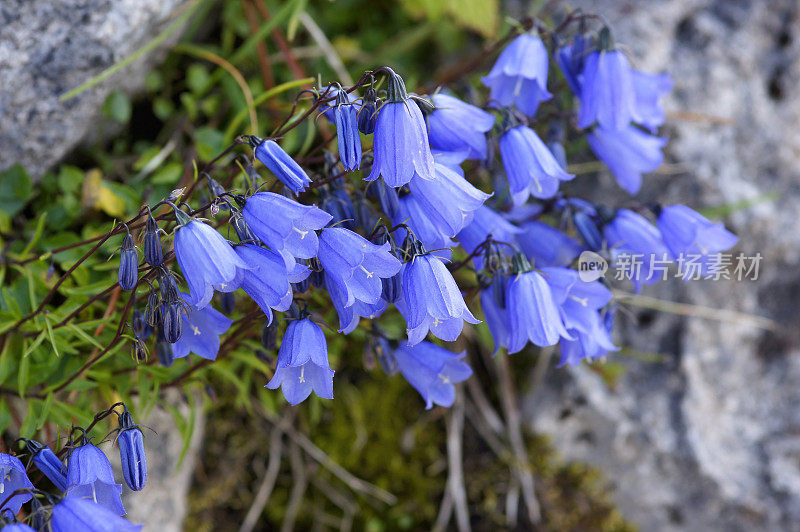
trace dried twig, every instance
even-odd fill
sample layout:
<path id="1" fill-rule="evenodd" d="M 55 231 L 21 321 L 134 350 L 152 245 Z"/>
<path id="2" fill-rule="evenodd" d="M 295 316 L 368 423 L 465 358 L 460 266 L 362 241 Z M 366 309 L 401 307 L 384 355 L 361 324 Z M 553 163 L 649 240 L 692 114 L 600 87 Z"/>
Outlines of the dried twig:
<path id="1" fill-rule="evenodd" d="M 289 500 L 281 527 L 281 532 L 290 532 L 294 529 L 294 525 L 308 485 L 308 477 L 306 471 L 306 465 L 302 457 L 299 446 L 292 441 L 289 448 L 289 456 L 292 474 L 292 488 Z"/>
<path id="2" fill-rule="evenodd" d="M 447 487 L 451 493 L 455 509 L 457 527 L 460 532 L 466 532 L 470 530 L 469 512 L 467 502 L 467 496 L 464 482 L 463 465 L 463 453 L 464 403 L 463 394 L 458 389 L 455 401 L 448 416 L 446 416 L 448 469 L 449 473 Z"/>
<path id="3" fill-rule="evenodd" d="M 269 459 L 264 478 L 255 496 L 252 504 L 239 530 L 241 532 L 251 532 L 257 523 L 258 519 L 261 515 L 270 497 L 279 473 L 282 456 L 283 448 L 282 442 L 283 432 L 280 428 L 274 427 L 270 438 L 269 455 Z"/>

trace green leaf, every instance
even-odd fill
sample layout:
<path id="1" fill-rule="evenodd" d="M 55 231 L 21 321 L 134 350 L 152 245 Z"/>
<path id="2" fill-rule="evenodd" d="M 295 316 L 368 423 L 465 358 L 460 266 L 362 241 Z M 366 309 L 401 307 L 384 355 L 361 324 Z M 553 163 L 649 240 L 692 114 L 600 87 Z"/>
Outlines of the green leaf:
<path id="1" fill-rule="evenodd" d="M 15 215 L 22 209 L 33 194 L 32 183 L 30 177 L 23 167 L 19 164 L 15 164 L 14 166 L 0 173 L 0 209 L 6 216 L 11 217 Z"/>
<path id="2" fill-rule="evenodd" d="M 38 219 L 36 229 L 33 237 L 20 254 L 20 255 L 24 256 L 28 254 L 33 248 L 41 237 L 44 229 L 45 223 L 47 216 L 47 210 L 41 213 Z"/>
<path id="3" fill-rule="evenodd" d="M 195 140 L 196 148 L 199 159 L 207 161 L 212 159 L 225 148 L 225 142 L 223 133 L 215 129 L 207 127 L 201 127 L 196 130 L 195 135 Z"/>
<path id="4" fill-rule="evenodd" d="M 43 406 L 38 419 L 36 423 L 36 430 L 40 430 L 44 424 L 49 414 L 53 399 L 53 393 L 49 393 L 46 398 L 44 402 Z"/>
<path id="5" fill-rule="evenodd" d="M 18 376 L 18 385 L 19 397 L 24 398 L 26 388 L 27 388 L 29 372 L 30 364 L 30 358 L 24 355 L 20 361 Z"/>
<path id="6" fill-rule="evenodd" d="M 34 435 L 36 420 L 37 422 L 37 417 L 34 412 L 34 405 L 41 401 L 35 400 L 28 400 L 28 410 L 24 420 L 20 429 L 20 434 L 19 434 L 21 438 L 29 438 Z"/>
<path id="7" fill-rule="evenodd" d="M 49 315 L 45 314 L 45 325 L 55 354 L 57 358 L 60 358 L 60 355 L 58 347 L 52 327 L 50 323 L 50 319 L 51 319 Z"/>
<path id="8" fill-rule="evenodd" d="M 103 106 L 103 113 L 107 116 L 122 124 L 127 124 L 131 118 L 132 112 L 132 106 L 130 100 L 127 95 L 120 91 L 113 91 L 107 98 Z"/>

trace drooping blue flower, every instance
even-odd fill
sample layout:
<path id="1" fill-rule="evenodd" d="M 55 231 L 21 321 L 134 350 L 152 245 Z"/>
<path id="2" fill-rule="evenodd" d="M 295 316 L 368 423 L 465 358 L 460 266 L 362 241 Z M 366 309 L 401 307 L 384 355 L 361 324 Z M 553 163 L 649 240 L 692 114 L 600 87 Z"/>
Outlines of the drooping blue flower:
<path id="1" fill-rule="evenodd" d="M 334 117 L 334 121 L 337 131 L 337 140 L 340 160 L 343 166 L 346 171 L 352 171 L 357 169 L 361 166 L 362 149 L 358 126 L 358 110 L 356 106 L 350 103 L 346 93 L 341 90 L 337 96 L 336 105 L 333 110 Z"/>
<path id="2" fill-rule="evenodd" d="M 521 351 L 529 341 L 540 347 L 555 345 L 560 337 L 571 338 L 563 323 L 560 312 L 549 285 L 542 274 L 531 270 L 524 257 L 517 255 L 514 262 L 522 265 L 517 268 L 518 272 L 511 275 L 508 281 L 506 291 L 506 305 L 508 320 L 509 337 L 508 352 L 512 354 Z"/>
<path id="3" fill-rule="evenodd" d="M 373 244 L 358 234 L 346 229 L 331 227 L 320 232 L 318 258 L 331 280 L 338 284 L 345 295 L 345 306 L 350 306 L 357 300 L 369 304 L 375 304 L 380 300 L 382 289 L 382 279 L 394 276 L 399 271 L 401 263 L 391 252 L 389 242 L 380 246 Z"/>
<path id="4" fill-rule="evenodd" d="M 619 209 L 611 222 L 604 227 L 603 232 L 612 257 L 617 263 L 629 262 L 633 284 L 638 292 L 641 283 L 652 284 L 659 281 L 660 277 L 654 274 L 653 262 L 668 259 L 668 250 L 657 228 L 642 216 L 628 209 Z"/>
<path id="5" fill-rule="evenodd" d="M 30 500 L 32 497 L 31 493 L 24 492 L 8 497 L 17 490 L 28 489 L 32 490 L 34 486 L 28 478 L 23 464 L 17 457 L 4 453 L 0 453 L 0 503 L 6 501 L 0 509 L 0 514 L 10 511 L 14 516 L 18 513 L 23 504 Z"/>
<path id="6" fill-rule="evenodd" d="M 577 34 L 572 43 L 561 47 L 556 53 L 555 58 L 571 89 L 574 94 L 580 96 L 582 87 L 584 66 L 587 53 L 587 39 L 581 34 Z"/>
<path id="7" fill-rule="evenodd" d="M 304 191 L 312 181 L 306 173 L 295 160 L 278 145 L 275 141 L 267 139 L 263 141 L 256 137 L 251 137 L 251 145 L 255 147 L 254 156 L 271 171 L 284 185 L 296 195 Z"/>
<path id="8" fill-rule="evenodd" d="M 587 140 L 592 150 L 603 163 L 608 167 L 621 187 L 631 194 L 637 194 L 641 186 L 642 174 L 653 171 L 659 167 L 663 161 L 662 149 L 666 143 L 666 138 L 653 136 L 632 125 L 628 125 L 619 130 L 608 129 L 599 125 L 587 135 Z"/>
<path id="9" fill-rule="evenodd" d="M 25 440 L 27 450 L 31 455 L 34 463 L 39 470 L 55 485 L 58 490 L 62 492 L 66 490 L 67 483 L 66 476 L 67 469 L 65 465 L 52 450 L 50 447 L 42 444 L 33 440 Z"/>
<path id="10" fill-rule="evenodd" d="M 122 470 L 125 481 L 130 489 L 136 491 L 142 490 L 147 480 L 147 465 L 142 432 L 134 422 L 130 413 L 126 408 L 123 413 L 119 415 L 120 430 L 116 440 L 119 446 Z"/>
<path id="11" fill-rule="evenodd" d="M 190 353 L 194 353 L 202 358 L 209 360 L 215 360 L 219 350 L 220 344 L 219 336 L 224 333 L 230 328 L 232 321 L 209 305 L 201 309 L 187 309 L 181 316 L 184 331 L 179 340 L 172 344 L 172 350 L 173 358 L 181 358 L 186 356 Z"/>
<path id="12" fill-rule="evenodd" d="M 329 368 L 327 345 L 322 329 L 308 318 L 292 321 L 288 326 L 280 345 L 276 372 L 266 387 L 270 389 L 281 387 L 283 395 L 290 404 L 295 405 L 306 399 L 312 391 L 321 398 L 333 399 L 333 381 L 334 371 Z"/>
<path id="13" fill-rule="evenodd" d="M 636 112 L 635 121 L 646 128 L 652 133 L 665 122 L 665 112 L 660 102 L 661 98 L 672 90 L 673 84 L 671 77 L 667 73 L 657 74 L 651 74 L 632 70 L 632 78 L 636 104 Z"/>
<path id="14" fill-rule="evenodd" d="M 596 123 L 607 130 L 623 130 L 633 121 L 639 122 L 632 72 L 626 56 L 620 50 L 595 50 L 586 57 L 582 78 L 583 78 L 580 95 L 580 106 L 577 124 L 579 128 L 586 128 Z"/>
<path id="15" fill-rule="evenodd" d="M 405 317 L 407 324 L 408 343 L 413 346 L 421 342 L 429 331 L 435 336 L 445 341 L 453 341 L 460 335 L 464 321 L 474 324 L 479 323 L 469 310 L 455 281 L 443 262 L 434 255 L 416 254 L 410 262 L 403 265 L 402 299 L 397 302 L 398 308 Z"/>
<path id="16" fill-rule="evenodd" d="M 578 330 L 585 333 L 589 333 L 595 328 L 598 317 L 598 311 L 607 305 L 613 297 L 611 291 L 598 281 L 587 282 L 580 279 L 577 271 L 572 269 L 560 267 L 543 267 L 541 271 L 551 289 L 555 302 L 560 307 L 563 322 L 567 330 Z"/>
<path id="17" fill-rule="evenodd" d="M 383 299 L 379 299 L 376 303 L 370 304 L 357 300 L 352 304 L 347 307 L 346 302 L 347 296 L 341 284 L 335 280 L 334 281 L 326 271 L 325 276 L 325 284 L 338 315 L 339 319 L 339 332 L 345 334 L 349 334 L 357 327 L 361 317 L 365 317 L 371 320 L 380 316 L 387 309 L 387 302 Z"/>
<path id="18" fill-rule="evenodd" d="M 389 75 L 389 83 L 387 91 L 387 100 L 379 110 L 374 135 L 373 153 L 374 157 L 371 173 L 365 180 L 373 181 L 382 176 L 388 186 L 397 187 L 405 185 L 415 176 L 424 179 L 435 179 L 433 156 L 430 150 L 427 129 L 423 115 L 418 106 L 409 100 L 403 80 L 393 72 Z"/>
<path id="19" fill-rule="evenodd" d="M 514 105 L 527 116 L 532 117 L 536 112 L 540 103 L 551 98 L 552 94 L 547 91 L 548 63 L 548 55 L 546 47 L 539 37 L 524 33 L 515 39 L 502 51 L 489 74 L 481 79 L 483 84 L 491 89 L 491 99 L 504 106 Z"/>
<path id="20" fill-rule="evenodd" d="M 463 360 L 467 352 L 455 353 L 426 341 L 414 345 L 402 344 L 396 348 L 393 354 L 399 369 L 404 378 L 417 390 L 426 402 L 426 409 L 431 409 L 434 404 L 446 407 L 451 407 L 455 399 L 455 384 L 466 380 L 473 374 L 472 370 L 468 363 Z"/>
<path id="21" fill-rule="evenodd" d="M 657 220 L 657 227 L 673 259 L 685 258 L 691 256 L 700 256 L 701 272 L 704 275 L 719 258 L 713 255 L 731 248 L 737 243 L 738 238 L 726 229 L 722 223 L 715 223 L 687 206 L 678 204 L 662 208 Z"/>
<path id="22" fill-rule="evenodd" d="M 325 88 L 319 96 L 323 99 L 333 98 L 330 101 L 324 104 L 324 110 L 322 113 L 330 123 L 335 124 L 335 109 L 337 105 L 339 96 L 343 96 L 348 104 L 357 104 L 358 98 L 353 92 L 349 93 L 336 85 L 332 85 Z"/>
<path id="23" fill-rule="evenodd" d="M 561 354 L 560 367 L 566 364 L 574 366 L 579 364 L 583 360 L 595 360 L 604 356 L 610 351 L 619 351 L 618 347 L 613 343 L 612 334 L 614 322 L 615 309 L 612 305 L 601 313 L 596 313 L 592 322 L 592 326 L 588 332 L 576 330 L 569 330 L 576 339 L 570 340 L 563 338 L 560 343 Z"/>
<path id="24" fill-rule="evenodd" d="M 534 131 L 526 126 L 520 125 L 507 130 L 500 138 L 499 145 L 505 171 L 508 179 L 510 191 L 513 201 L 517 205 L 524 203 L 530 195 L 542 199 L 550 198 L 556 195 L 561 180 L 570 180 L 575 176 L 566 172 Z"/>
<path id="25" fill-rule="evenodd" d="M 399 198 L 397 214 L 392 220 L 394 224 L 404 224 L 410 227 L 415 236 L 422 242 L 427 249 L 433 250 L 432 253 L 438 257 L 449 260 L 451 253 L 450 248 L 455 247 L 456 243 L 436 224 L 428 217 L 427 211 L 418 200 L 417 196 L 412 193 Z M 397 231 L 396 235 L 401 242 L 405 237 L 405 230 L 401 228 Z"/>
<path id="26" fill-rule="evenodd" d="M 509 341 L 508 316 L 506 311 L 505 298 L 506 287 L 508 282 L 508 277 L 502 273 L 494 276 L 490 286 L 481 290 L 480 299 L 482 311 L 494 342 L 494 348 L 493 355 L 496 355 L 501 347 L 508 347 Z"/>
<path id="27" fill-rule="evenodd" d="M 147 218 L 144 240 L 144 256 L 145 260 L 150 266 L 155 267 L 161 265 L 163 261 L 163 251 L 159 234 L 161 230 L 151 212 Z"/>
<path id="28" fill-rule="evenodd" d="M 316 256 L 318 248 L 318 240 L 315 231 L 325 227 L 332 219 L 331 215 L 314 206 L 307 206 L 275 193 L 267 192 L 260 192 L 249 197 L 242 212 L 248 225 L 259 240 L 284 257 L 287 263 L 287 268 L 291 268 L 297 257 L 307 259 Z"/>
<path id="29" fill-rule="evenodd" d="M 443 165 L 435 163 L 436 180 L 413 179 L 409 185 L 411 194 L 424 212 L 427 219 L 431 220 L 446 237 L 455 237 L 472 219 L 472 213 L 480 207 L 491 195 L 483 192 L 471 185 L 465 178 Z"/>
<path id="30" fill-rule="evenodd" d="M 448 94 L 438 93 L 431 97 L 436 109 L 427 118 L 429 129 L 429 141 L 433 149 L 444 152 L 457 152 L 466 151 L 468 159 L 485 159 L 487 155 L 487 147 L 486 134 L 493 127 L 495 120 L 494 115 L 472 105 L 466 103 Z"/>
<path id="31" fill-rule="evenodd" d="M 593 251 L 597 251 L 601 249 L 603 240 L 595 215 L 593 215 L 581 210 L 578 210 L 573 213 L 572 220 L 576 230 L 588 248 Z"/>
<path id="32" fill-rule="evenodd" d="M 486 205 L 482 205 L 474 211 L 472 221 L 460 231 L 456 237 L 459 242 L 466 252 L 471 255 L 479 245 L 486 241 L 491 234 L 494 240 L 514 244 L 518 235 L 522 233 L 522 229 L 512 224 L 495 211 Z M 481 253 L 473 258 L 476 269 L 481 270 L 483 266 L 483 258 Z M 510 248 L 506 246 L 500 246 L 501 253 L 507 253 Z"/>
<path id="33" fill-rule="evenodd" d="M 244 272 L 241 282 L 241 287 L 259 306 L 267 317 L 268 323 L 271 323 L 273 314 L 271 310 L 287 311 L 292 302 L 292 293 L 290 282 L 295 282 L 305 279 L 310 273 L 309 268 L 295 262 L 296 266 L 291 277 L 287 271 L 285 259 L 275 251 L 251 244 L 246 244 L 235 247 L 237 255 L 252 268 Z"/>
<path id="34" fill-rule="evenodd" d="M 121 499 L 122 486 L 115 482 L 113 470 L 107 456 L 98 448 L 89 442 L 72 450 L 68 458 L 66 498 L 76 497 L 90 500 L 109 509 L 117 515 L 125 515 L 125 511 Z"/>
<path id="35" fill-rule="evenodd" d="M 101 504 L 96 504 L 89 498 L 88 500 L 79 496 L 67 496 L 53 506 L 50 521 L 50 532 L 137 532 L 142 529 L 142 525 L 136 525 L 121 517 L 113 511 Z"/>
<path id="36" fill-rule="evenodd" d="M 464 171 L 461 165 L 468 157 L 469 153 L 467 150 L 459 151 L 438 151 L 434 150 L 432 152 L 435 162 L 448 168 L 462 177 L 465 177 Z"/>
<path id="37" fill-rule="evenodd" d="M 120 265 L 118 275 L 119 286 L 124 290 L 131 290 L 135 288 L 138 280 L 138 255 L 134 243 L 133 238 L 129 232 L 128 232 L 123 239 L 122 245 L 120 251 Z"/>
<path id="38" fill-rule="evenodd" d="M 579 242 L 554 227 L 537 220 L 522 223 L 520 227 L 524 232 L 516 236 L 519 247 L 537 268 L 544 266 L 566 266 L 578 257 L 584 248 Z"/>
<path id="39" fill-rule="evenodd" d="M 191 296 L 186 300 L 200 309 L 207 306 L 213 297 L 214 290 L 222 292 L 231 292 L 240 288 L 236 281 L 241 278 L 242 270 L 248 270 L 249 266 L 240 259 L 226 239 L 216 230 L 203 222 L 192 220 L 177 229 L 174 240 L 174 249 L 176 258 L 189 288 Z"/>

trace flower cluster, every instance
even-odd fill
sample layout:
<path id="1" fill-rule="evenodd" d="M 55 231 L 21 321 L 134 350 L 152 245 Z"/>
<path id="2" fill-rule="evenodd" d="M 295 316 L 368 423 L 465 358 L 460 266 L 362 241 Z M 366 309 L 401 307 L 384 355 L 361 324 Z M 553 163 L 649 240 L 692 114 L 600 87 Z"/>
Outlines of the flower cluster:
<path id="1" fill-rule="evenodd" d="M 35 478 L 17 456 L 0 453 L 0 529 L 12 531 L 38 531 L 71 532 L 77 530 L 91 532 L 114 531 L 139 531 L 143 526 L 133 524 L 122 517 L 126 512 L 121 501 L 122 485 L 116 483 L 113 469 L 107 455 L 88 438 L 86 430 L 73 426 L 68 442 L 58 454 L 50 446 L 31 439 L 20 439 L 31 462 L 43 477 L 36 487 L 30 479 Z M 143 490 L 147 477 L 147 469 L 142 432 L 123 403 L 118 403 L 96 415 L 91 426 L 111 415 L 117 415 L 118 428 L 113 431 L 116 435 L 125 482 L 132 491 Z M 21 508 L 29 503 L 31 507 L 24 522 L 17 521 Z"/>
<path id="2" fill-rule="evenodd" d="M 325 292 L 339 319 L 338 333 L 351 334 L 365 318 L 370 321 L 369 342 L 379 346 L 388 372 L 399 371 L 423 397 L 428 408 L 454 402 L 454 384 L 471 376 L 465 353 L 455 354 L 427 340 L 457 341 L 466 323 L 481 323 L 469 306 L 478 301 L 497 351 L 520 352 L 528 345 L 560 347 L 562 365 L 597 359 L 618 348 L 612 338 L 616 306 L 607 280 L 583 281 L 575 262 L 585 250 L 615 261 L 626 254 L 678 256 L 688 251 L 702 255 L 709 268 L 717 252 L 734 246 L 737 237 L 685 205 L 635 205 L 630 208 L 612 208 L 569 195 L 569 185 L 577 177 L 568 165 L 565 142 L 583 137 L 625 191 L 635 195 L 644 175 L 662 165 L 665 139 L 655 134 L 666 118 L 660 99 L 672 89 L 669 75 L 635 71 L 606 28 L 588 32 L 582 18 L 579 32 L 571 34 L 569 22 L 556 31 L 523 32 L 511 38 L 482 82 L 488 90 L 482 104 L 475 90 L 468 101 L 445 89 L 426 96 L 409 92 L 402 77 L 387 67 L 376 68 L 349 89 L 335 83 L 316 91 L 314 104 L 335 128 L 337 140 L 329 144 L 321 169 L 313 160 L 295 160 L 274 138 L 239 137 L 252 148 L 252 157 L 274 176 L 268 191 L 251 165 L 244 189 L 225 188 L 208 176 L 212 216 L 224 211 L 232 231 L 222 232 L 217 222 L 189 213 L 169 199 L 159 203 L 175 209 L 173 252 L 187 289 L 181 289 L 169 265 L 173 256 L 162 251 L 160 226 L 150 214 L 144 235 L 145 281 L 150 287 L 146 308 L 132 327 L 139 342 L 155 331 L 159 360 L 166 365 L 191 353 L 211 361 L 221 353 L 220 336 L 230 329 L 236 291 L 241 289 L 265 316 L 264 348 L 274 350 L 278 333 L 275 315 L 281 312 L 286 323 L 269 389 L 280 388 L 290 404 L 301 403 L 311 394 L 332 399 L 334 371 L 328 357 L 324 306 L 309 310 L 315 289 Z M 123 242 L 118 284 L 127 291 L 139 285 L 137 252 L 129 232 Z M 393 307 L 404 317 L 406 335 L 389 339 L 374 322 Z M 112 507 L 117 488 L 106 476 L 77 488 Z M 552 98 L 553 76 L 562 76 L 575 98 Z M 131 486 L 144 482 L 132 470 L 124 476 Z M 210 306 L 218 291 L 224 314 Z M 459 270 L 474 271 L 472 284 Z M 375 81 L 382 76 L 386 83 L 383 91 Z"/>

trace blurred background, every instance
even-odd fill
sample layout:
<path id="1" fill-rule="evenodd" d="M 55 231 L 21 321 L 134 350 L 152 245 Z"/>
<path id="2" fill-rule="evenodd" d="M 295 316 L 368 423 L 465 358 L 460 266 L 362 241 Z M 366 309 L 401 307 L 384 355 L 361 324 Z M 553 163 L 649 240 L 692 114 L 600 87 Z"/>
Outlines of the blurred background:
<path id="1" fill-rule="evenodd" d="M 281 398 L 258 391 L 267 378 L 260 366 L 225 360 L 202 374 L 206 386 L 151 391 L 148 424 L 159 433 L 147 436 L 151 472 L 146 490 L 125 500 L 132 521 L 146 523 L 146 530 L 421 530 L 463 527 L 465 515 L 473 530 L 791 530 L 800 528 L 800 329 L 797 325 L 800 185 L 800 44 L 797 39 L 800 10 L 795 0 L 597 0 L 593 1 L 433 0 L 5 0 L 0 7 L 0 176 L 0 234 L 37 225 L 36 207 L 21 208 L 33 196 L 47 202 L 45 236 L 54 247 L 76 234 L 91 235 L 191 178 L 191 160 L 209 161 L 248 127 L 247 100 L 255 97 L 262 134 L 284 119 L 296 91 L 320 81 L 349 84 L 368 68 L 388 64 L 405 77 L 408 88 L 449 83 L 456 91 L 467 88 L 460 74 L 511 26 L 509 19 L 536 16 L 551 24 L 575 7 L 606 16 L 636 69 L 670 72 L 676 87 L 667 100 L 667 164 L 645 180 L 640 198 L 706 209 L 741 237 L 736 252 L 763 256 L 757 281 L 665 282 L 630 300 L 617 332 L 623 350 L 602 364 L 556 369 L 557 357 L 547 350 L 491 359 L 486 327 L 478 327 L 458 341 L 476 371 L 452 409 L 424 410 L 424 402 L 402 378 L 383 374 L 360 333 L 328 338 L 337 367 L 336 400 L 286 408 Z M 579 144 L 567 148 L 570 162 L 582 166 L 580 180 L 600 197 L 620 197 L 611 177 Z M 289 153 L 307 149 L 322 121 L 294 129 L 282 143 Z M 491 66 L 491 57 L 466 79 L 473 81 Z"/>

